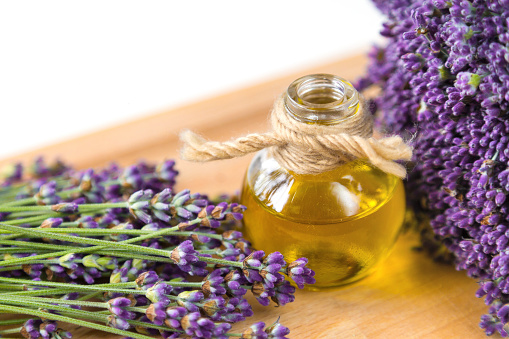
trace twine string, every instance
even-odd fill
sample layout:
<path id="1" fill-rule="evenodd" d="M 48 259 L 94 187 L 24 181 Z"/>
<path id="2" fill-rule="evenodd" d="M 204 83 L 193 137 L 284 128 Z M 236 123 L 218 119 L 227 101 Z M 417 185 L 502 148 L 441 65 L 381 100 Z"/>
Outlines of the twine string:
<path id="1" fill-rule="evenodd" d="M 267 148 L 280 164 L 287 169 L 299 174 L 315 174 L 330 170 L 348 161 L 358 158 L 365 158 L 381 170 L 402 178 L 406 177 L 406 168 L 394 161 L 399 160 L 411 160 L 412 150 L 399 136 L 392 136 L 380 139 L 373 138 L 373 124 L 371 114 L 364 109 L 364 103 L 361 99 L 357 112 L 351 116 L 333 125 L 308 124 L 297 120 L 287 113 L 282 95 L 276 100 L 271 115 L 271 123 L 273 130 L 269 132 L 249 134 L 230 141 L 221 142 L 209 141 L 189 130 L 183 131 L 180 136 L 183 143 L 181 151 L 181 158 L 185 160 L 202 162 L 240 157 Z"/>

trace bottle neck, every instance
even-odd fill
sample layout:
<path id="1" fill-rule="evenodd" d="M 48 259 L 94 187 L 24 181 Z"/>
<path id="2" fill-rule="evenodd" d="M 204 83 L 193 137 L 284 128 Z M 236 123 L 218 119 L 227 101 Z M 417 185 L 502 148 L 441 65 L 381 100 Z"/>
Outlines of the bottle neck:
<path id="1" fill-rule="evenodd" d="M 314 74 L 302 77 L 294 81 L 288 88 L 284 98 L 285 106 L 286 110 L 291 116 L 299 121 L 311 124 L 332 125 L 339 123 L 352 116 L 356 113 L 359 107 L 359 95 L 357 91 L 350 82 L 337 76 L 328 74 Z"/>

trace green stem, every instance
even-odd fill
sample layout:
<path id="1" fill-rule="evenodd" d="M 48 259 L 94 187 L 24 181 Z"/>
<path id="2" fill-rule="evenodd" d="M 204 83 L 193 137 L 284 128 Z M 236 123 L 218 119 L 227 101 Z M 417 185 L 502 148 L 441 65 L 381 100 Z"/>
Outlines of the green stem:
<path id="1" fill-rule="evenodd" d="M 58 287 L 67 289 L 71 290 L 75 290 L 102 291 L 110 291 L 129 294 L 145 294 L 145 291 L 138 290 L 134 290 L 122 289 L 124 287 L 136 287 L 136 283 L 134 282 L 111 284 L 105 284 L 83 285 L 63 283 L 48 281 L 39 281 L 22 279 L 12 278 L 0 277 L 0 282 L 5 282 L 17 284 L 22 285 L 43 286 Z M 113 287 L 119 287 L 118 289 Z"/>
<path id="2" fill-rule="evenodd" d="M 0 284 L 0 289 L 8 290 L 12 290 L 23 291 L 23 286 L 19 286 L 8 284 Z"/>
<path id="3" fill-rule="evenodd" d="M 0 293 L 0 295 L 6 294 L 11 296 L 14 295 L 19 296 L 17 295 L 30 296 L 54 295 L 60 295 L 67 294 L 73 292 L 85 293 L 82 291 L 76 291 L 75 289 L 63 288 L 54 288 L 56 289 L 51 289 L 31 290 L 25 291 L 25 290 L 17 292 L 12 292 Z M 23 285 L 19 287 L 23 288 Z"/>
<path id="4" fill-rule="evenodd" d="M 28 320 L 33 319 L 31 318 L 22 318 L 18 319 L 2 320 L 0 322 L 0 326 L 4 326 L 20 324 L 25 322 Z"/>
<path id="5" fill-rule="evenodd" d="M 224 265 L 242 268 L 244 268 L 244 264 L 241 262 L 232 261 L 215 258 L 200 256 L 198 256 L 201 261 L 203 261 L 211 263 Z M 250 266 L 247 268 L 260 270 L 260 268 L 256 267 L 250 267 Z"/>
<path id="6" fill-rule="evenodd" d="M 139 307 L 125 307 L 126 310 L 140 313 L 145 314 L 147 308 Z M 171 306 L 173 306 L 170 304 L 167 306 L 165 307 Z"/>
<path id="7" fill-rule="evenodd" d="M 37 310 L 30 309 L 0 304 L 0 310 L 20 314 L 25 314 L 39 317 L 51 320 L 60 321 L 76 325 L 116 334 L 127 337 L 130 337 L 138 339 L 153 339 L 152 337 L 146 336 L 138 333 L 121 330 L 110 327 L 103 325 L 97 324 L 82 320 L 54 314 Z"/>
<path id="8" fill-rule="evenodd" d="M 23 248 L 10 247 L 6 248 L 0 248 L 0 254 L 11 254 L 28 253 L 32 253 L 40 251 L 49 251 L 49 249 L 47 250 L 35 249 Z"/>
<path id="9" fill-rule="evenodd" d="M 20 218 L 24 218 L 28 217 L 45 215 L 46 212 L 36 211 L 30 211 L 26 212 L 17 212 L 11 213 L 5 218 L 8 220 L 13 221 L 11 220 L 16 220 Z"/>
<path id="10" fill-rule="evenodd" d="M 3 205 L 0 205 L 0 212 L 23 212 L 42 211 L 46 211 L 51 213 L 55 212 L 52 209 L 53 205 L 33 206 L 5 206 L 5 204 L 1 204 Z"/>
<path id="11" fill-rule="evenodd" d="M 93 302 L 77 300 L 66 300 L 58 298 L 35 297 L 21 296 L 12 295 L 7 297 L 0 296 L 0 301 L 7 300 L 18 300 L 22 302 L 27 301 L 38 303 L 44 303 L 72 305 L 77 305 L 85 307 L 108 308 L 108 303 L 104 302 Z"/>
<path id="12" fill-rule="evenodd" d="M 133 229 L 95 229 L 77 228 L 65 227 L 68 226 L 78 226 L 79 222 L 70 222 L 66 223 L 64 222 L 57 228 L 39 228 L 39 230 L 43 232 L 58 233 L 60 234 L 65 233 L 70 233 L 84 235 L 112 235 L 110 234 L 142 235 L 151 234 L 155 232 L 153 230 Z M 201 235 L 220 240 L 224 240 L 221 234 L 213 234 L 201 232 L 191 232 L 175 231 L 164 235 L 192 236 L 190 235 Z M 13 233 L 10 231 L 0 230 L 0 234 L 8 234 Z M 65 228 L 59 228 L 63 226 Z M 46 235 L 40 235 L 43 236 L 48 236 Z"/>
<path id="13" fill-rule="evenodd" d="M 37 281 L 25 279 L 13 278 L 0 277 L 0 282 L 3 282 L 20 285 L 47 286 L 67 289 L 72 290 L 81 290 L 79 289 L 94 291 L 103 291 L 101 292 L 109 291 L 125 293 L 145 294 L 146 291 L 142 290 L 127 290 L 124 288 L 136 288 L 137 286 L 136 282 L 113 283 L 101 284 L 85 285 L 45 281 Z M 196 287 L 201 288 L 204 282 L 187 282 L 165 281 L 165 283 L 175 287 Z"/>
<path id="14" fill-rule="evenodd" d="M 96 291 L 98 292 L 89 293 L 77 299 L 78 300 L 86 300 L 91 299 L 95 297 L 99 296 L 103 294 L 103 291 Z"/>
<path id="15" fill-rule="evenodd" d="M 18 306 L 28 307 L 37 309 L 50 310 L 69 313 L 68 314 L 82 318 L 98 321 L 104 321 L 106 320 L 104 316 L 95 314 L 92 312 L 85 311 L 73 309 L 65 306 L 54 305 L 46 303 L 40 301 L 34 302 L 26 300 L 14 299 L 8 297 L 4 298 L 0 298 L 0 303 L 5 304 L 10 304 Z"/>
<path id="16" fill-rule="evenodd" d="M 48 215 L 39 215 L 37 216 L 31 217 L 13 220 L 8 221 L 9 226 L 10 225 L 17 225 L 26 224 L 34 222 L 41 222 L 48 218 Z M 59 217 L 63 215 L 61 213 L 57 213 L 55 214 L 50 216 L 53 217 Z M 1 236 L 0 239 L 10 239 L 5 236 Z"/>
<path id="17" fill-rule="evenodd" d="M 78 253 L 91 252 L 91 250 L 99 250 L 115 248 L 116 249 L 124 249 L 133 251 L 139 253 L 160 255 L 167 258 L 172 252 L 136 245 L 130 245 L 133 243 L 165 235 L 178 230 L 178 226 L 160 230 L 149 234 L 126 240 L 121 242 L 117 242 L 88 238 L 65 235 L 42 231 L 35 229 L 28 229 L 0 223 L 0 229 L 11 231 L 15 233 L 28 234 L 36 234 L 54 239 L 75 243 L 88 244 L 97 246 L 73 250 L 43 254 L 29 257 L 0 261 L 0 266 L 18 264 L 30 261 L 36 259 L 40 259 L 63 256 L 70 253 Z M 193 224 L 201 222 L 202 218 L 197 218 L 187 224 Z"/>
<path id="18" fill-rule="evenodd" d="M 21 270 L 22 268 L 22 266 L 20 265 L 13 265 L 15 266 L 11 266 L 0 268 L 0 272 L 3 272 L 17 270 Z"/>
<path id="19" fill-rule="evenodd" d="M 125 202 L 109 203 L 102 203 L 86 204 L 82 204 L 78 205 L 80 213 L 82 211 L 83 211 L 91 209 L 96 209 L 100 208 L 101 210 L 105 209 L 118 208 L 127 208 L 129 207 L 129 203 L 124 201 Z"/>
<path id="20" fill-rule="evenodd" d="M 6 204 L 2 204 L 0 207 L 0 212 L 14 212 L 37 211 L 42 211 L 52 213 L 56 212 L 53 209 L 55 205 L 33 206 L 6 206 Z M 93 210 L 101 210 L 113 208 L 128 208 L 129 204 L 126 202 L 120 202 L 116 203 L 108 203 L 82 204 L 78 205 L 78 212 Z"/>
<path id="21" fill-rule="evenodd" d="M 36 203 L 36 199 L 34 197 L 30 197 L 28 198 L 27 198 L 16 200 L 1 204 L 1 207 L 20 206 L 23 205 L 34 204 Z"/>
<path id="22" fill-rule="evenodd" d="M 15 328 L 3 330 L 0 331 L 0 335 L 3 339 L 3 335 L 8 334 L 12 334 L 16 333 L 19 334 L 23 327 L 17 327 L 19 328 Z"/>

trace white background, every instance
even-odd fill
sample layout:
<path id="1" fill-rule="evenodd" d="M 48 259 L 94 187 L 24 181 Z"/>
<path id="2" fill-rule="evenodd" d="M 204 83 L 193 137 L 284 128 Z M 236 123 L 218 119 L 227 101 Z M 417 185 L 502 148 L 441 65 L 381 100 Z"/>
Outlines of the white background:
<path id="1" fill-rule="evenodd" d="M 0 158 L 70 138 L 145 115 L 276 77 L 299 69 L 365 51 L 379 39 L 382 17 L 369 0 L 340 0 L 216 1 L 197 1 L 1 1 L 0 7 Z"/>

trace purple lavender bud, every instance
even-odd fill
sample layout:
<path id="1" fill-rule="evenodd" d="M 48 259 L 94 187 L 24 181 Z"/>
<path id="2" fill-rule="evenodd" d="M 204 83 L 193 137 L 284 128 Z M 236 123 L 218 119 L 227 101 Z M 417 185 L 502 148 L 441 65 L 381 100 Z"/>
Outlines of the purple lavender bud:
<path id="1" fill-rule="evenodd" d="M 127 282 L 129 278 L 128 277 L 128 272 L 132 265 L 132 260 L 126 260 L 121 267 L 118 267 L 113 270 L 110 276 L 110 283 L 114 283 Z"/>
<path id="2" fill-rule="evenodd" d="M 423 67 L 423 60 L 421 56 L 413 53 L 407 53 L 401 57 L 401 59 L 405 68 L 406 69 L 410 71 L 415 72 L 419 70 Z"/>
<path id="3" fill-rule="evenodd" d="M 146 311 L 146 315 L 150 321 L 156 325 L 162 325 L 164 322 L 166 318 L 166 314 L 165 310 L 166 304 L 157 302 L 155 303 L 150 304 Z"/>
<path id="4" fill-rule="evenodd" d="M 284 278 L 279 272 L 281 268 L 281 265 L 277 264 L 272 264 L 265 267 L 261 270 L 260 269 L 260 274 L 263 278 L 264 279 L 264 283 L 271 288 L 273 288 L 275 284 L 284 280 Z"/>
<path id="5" fill-rule="evenodd" d="M 128 330 L 130 327 L 130 325 L 127 320 L 117 317 L 113 315 L 109 315 L 111 316 L 108 316 L 108 325 L 114 328 L 120 329 L 123 330 Z"/>
<path id="6" fill-rule="evenodd" d="M 174 319 L 181 318 L 188 313 L 186 309 L 184 307 L 172 306 L 165 309 L 168 316 Z"/>
<path id="7" fill-rule="evenodd" d="M 170 257 L 178 266 L 182 271 L 187 272 L 192 272 L 193 266 L 197 266 L 197 268 L 201 268 L 200 263 L 198 256 L 198 252 L 194 250 L 193 243 L 189 240 L 184 241 L 172 251 Z"/>
<path id="8" fill-rule="evenodd" d="M 22 328 L 20 332 L 25 338 L 34 339 L 36 339 L 40 337 L 39 326 L 41 325 L 42 321 L 37 319 L 29 319 L 24 323 Z"/>
<path id="9" fill-rule="evenodd" d="M 181 333 L 177 332 L 161 331 L 160 330 L 160 335 L 161 335 L 163 339 L 179 338 Z M 172 327 L 172 328 L 174 327 L 170 326 L 168 327 Z"/>
<path id="10" fill-rule="evenodd" d="M 41 228 L 54 228 L 58 227 L 62 224 L 63 220 L 62 218 L 48 218 L 43 221 L 40 227 Z"/>
<path id="11" fill-rule="evenodd" d="M 203 293 L 199 291 L 194 290 L 192 291 L 186 291 L 179 293 L 178 298 L 180 299 L 178 300 L 183 300 L 191 302 L 199 302 L 204 299 L 204 297 Z"/>
<path id="12" fill-rule="evenodd" d="M 412 40 L 417 38 L 418 34 L 415 30 L 414 31 L 410 31 L 403 33 L 403 39 L 408 40 Z"/>
<path id="13" fill-rule="evenodd" d="M 249 317 L 253 315 L 253 312 L 251 306 L 246 299 L 234 297 L 228 300 L 228 302 L 225 307 L 225 314 L 221 314 L 221 320 L 229 322 L 235 322 L 244 321 L 245 317 Z"/>
<path id="14" fill-rule="evenodd" d="M 506 194 L 501 192 L 497 194 L 495 198 L 495 203 L 499 206 L 500 206 L 505 202 L 506 198 Z"/>
<path id="15" fill-rule="evenodd" d="M 154 303 L 157 302 L 167 305 L 170 303 L 170 299 L 166 296 L 170 294 L 172 290 L 172 286 L 165 283 L 166 282 L 158 281 L 151 287 L 146 290 L 146 296 L 148 299 Z"/>
<path id="16" fill-rule="evenodd" d="M 280 252 L 272 252 L 274 253 L 270 253 L 264 260 L 264 262 L 266 265 L 277 264 L 283 267 L 286 266 L 286 263 L 283 256 Z"/>
<path id="17" fill-rule="evenodd" d="M 117 298 L 116 298 L 108 300 L 108 304 L 111 306 L 118 307 L 126 307 L 133 306 L 133 301 L 130 299 L 123 297 L 119 297 Z"/>
<path id="18" fill-rule="evenodd" d="M 167 214 L 170 209 L 170 201 L 172 197 L 172 194 L 170 189 L 167 188 L 162 191 L 156 194 L 150 201 L 150 208 L 155 217 L 165 222 L 169 221 L 171 217 Z"/>
<path id="19" fill-rule="evenodd" d="M 59 265 L 69 269 L 74 270 L 78 267 L 78 264 L 73 261 L 79 258 L 78 257 L 76 254 L 72 253 L 68 254 L 59 258 L 58 257 Z"/>
<path id="20" fill-rule="evenodd" d="M 194 312 L 188 314 L 181 319 L 181 325 L 187 335 L 199 337 L 208 338 L 212 337 L 213 332 L 215 328 L 215 324 L 209 319 L 201 317 L 199 312 Z"/>
<path id="21" fill-rule="evenodd" d="M 316 281 L 314 277 L 315 273 L 314 271 L 304 266 L 309 262 L 306 258 L 300 258 L 289 264 L 286 271 L 288 276 L 296 283 L 299 288 L 303 288 L 305 284 L 314 284 Z"/>
<path id="22" fill-rule="evenodd" d="M 202 304 L 201 309 L 203 310 L 204 314 L 214 320 L 219 320 L 222 314 L 223 314 L 227 311 L 224 309 L 225 305 L 225 299 L 221 297 L 212 297 L 210 298 L 205 300 L 200 304 Z"/>
<path id="23" fill-rule="evenodd" d="M 257 281 L 255 281 L 252 285 L 251 291 L 259 303 L 264 306 L 268 306 L 270 303 L 270 297 L 275 295 L 275 292 L 273 288 L 269 287 L 261 282 Z"/>
<path id="24" fill-rule="evenodd" d="M 122 182 L 122 186 L 135 189 L 139 189 L 142 185 L 143 180 L 140 173 L 139 169 L 135 166 L 128 166 L 123 172 L 120 178 L 121 182 Z"/>
<path id="25" fill-rule="evenodd" d="M 63 213 L 74 213 L 78 212 L 78 208 L 79 208 L 77 203 L 58 203 L 60 204 L 55 204 L 51 206 L 51 210 L 56 212 Z"/>
<path id="26" fill-rule="evenodd" d="M 137 277 L 135 281 L 137 285 L 139 288 L 143 288 L 144 286 L 151 285 L 155 283 L 159 280 L 159 277 L 155 271 L 148 271 L 141 274 Z"/>
<path id="27" fill-rule="evenodd" d="M 208 296 L 212 294 L 215 295 L 222 295 L 226 293 L 226 289 L 222 285 L 224 281 L 222 274 L 222 270 L 216 269 L 206 276 L 203 281 L 202 290 L 204 295 Z"/>
<path id="28" fill-rule="evenodd" d="M 76 221 L 79 223 L 79 227 L 81 228 L 94 229 L 99 227 L 99 224 L 90 216 L 85 216 L 80 218 Z"/>
<path id="29" fill-rule="evenodd" d="M 265 326 L 265 322 L 257 322 L 252 325 L 242 333 L 244 335 L 241 337 L 249 338 L 264 339 L 268 338 L 268 334 L 264 331 Z"/>
<path id="30" fill-rule="evenodd" d="M 53 337 L 53 333 L 57 330 L 57 323 L 53 321 L 48 321 L 50 322 L 43 322 L 40 326 L 40 334 L 42 338 L 47 339 Z"/>
<path id="31" fill-rule="evenodd" d="M 50 182 L 43 184 L 40 188 L 38 193 L 34 195 L 35 201 L 36 199 L 37 204 L 42 205 L 52 205 L 58 203 L 60 200 L 59 196 L 56 194 L 57 188 L 57 183 L 54 181 L 50 181 Z"/>
<path id="32" fill-rule="evenodd" d="M 275 295 L 270 298 L 273 300 L 279 307 L 279 305 L 283 306 L 288 303 L 293 302 L 295 299 L 294 292 L 295 294 L 295 287 L 291 286 L 289 282 L 285 280 L 284 281 L 278 284 L 275 288 Z"/>
<path id="33" fill-rule="evenodd" d="M 55 338 L 70 339 L 72 338 L 72 334 L 69 332 L 62 329 L 57 329 Z"/>
<path id="34" fill-rule="evenodd" d="M 265 331 L 268 335 L 268 338 L 282 338 L 280 339 L 286 338 L 286 337 L 290 332 L 290 330 L 282 325 L 277 321 L 275 323 L 266 329 Z"/>
<path id="35" fill-rule="evenodd" d="M 136 313 L 126 310 L 122 307 L 126 307 L 128 306 L 116 306 L 111 303 L 109 303 L 109 311 L 114 315 L 120 318 L 130 320 L 134 320 L 136 317 Z M 128 307 L 130 304 L 132 300 L 126 299 L 129 301 Z M 125 299 L 127 298 L 115 298 L 118 299 Z"/>
<path id="36" fill-rule="evenodd" d="M 225 276 L 224 281 L 226 282 L 227 292 L 228 294 L 233 296 L 240 297 L 246 294 L 247 291 L 241 286 L 247 283 L 249 283 L 248 282 L 244 275 L 238 271 L 236 270 L 232 270 Z"/>
<path id="37" fill-rule="evenodd" d="M 216 338 L 223 338 L 227 339 L 228 337 L 224 335 L 230 330 L 232 326 L 230 324 L 226 323 L 217 323 L 219 324 L 215 324 L 215 327 L 212 332 L 212 336 Z"/>
<path id="38" fill-rule="evenodd" d="M 150 190 L 141 190 L 132 194 L 127 201 L 128 203 L 130 213 L 136 218 L 147 224 L 148 223 L 152 222 L 152 218 L 149 214 L 150 206 L 150 201 L 153 196 L 153 192 Z"/>
<path id="39" fill-rule="evenodd" d="M 175 161 L 173 160 L 168 160 L 156 166 L 156 175 L 157 173 L 159 179 L 166 181 L 172 186 L 175 182 L 175 178 L 179 172 L 174 169 Z"/>
<path id="40" fill-rule="evenodd" d="M 262 259 L 265 254 L 263 251 L 254 251 L 247 257 L 243 260 L 244 265 L 247 265 L 251 267 L 260 267 L 262 264 L 260 260 Z"/>

